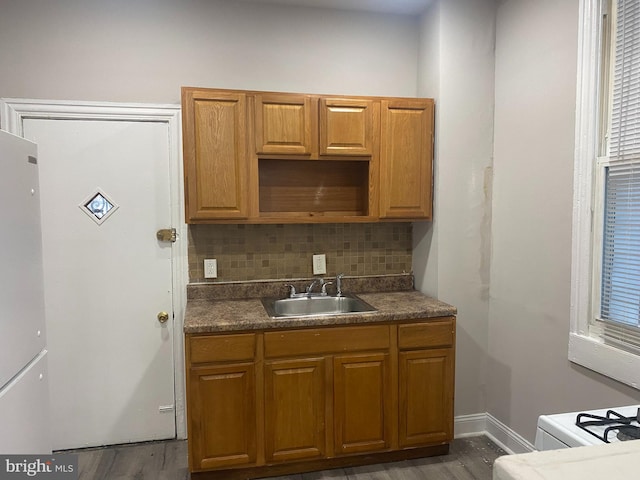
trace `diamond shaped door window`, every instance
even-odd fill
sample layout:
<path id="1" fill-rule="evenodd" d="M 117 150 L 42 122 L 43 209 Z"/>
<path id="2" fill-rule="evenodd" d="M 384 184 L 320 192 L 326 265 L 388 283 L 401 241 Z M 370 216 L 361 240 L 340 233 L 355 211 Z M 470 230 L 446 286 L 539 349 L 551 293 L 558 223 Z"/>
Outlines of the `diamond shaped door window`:
<path id="1" fill-rule="evenodd" d="M 97 192 L 89 196 L 79 205 L 80 209 L 99 225 L 100 225 L 118 209 L 118 205 L 114 202 L 101 190 L 97 188 Z"/>

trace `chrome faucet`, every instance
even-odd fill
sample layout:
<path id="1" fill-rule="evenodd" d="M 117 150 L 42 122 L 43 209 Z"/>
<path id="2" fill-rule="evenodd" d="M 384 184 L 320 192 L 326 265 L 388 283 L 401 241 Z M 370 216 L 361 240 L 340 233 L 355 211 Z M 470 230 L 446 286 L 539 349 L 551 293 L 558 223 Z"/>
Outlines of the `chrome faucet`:
<path id="1" fill-rule="evenodd" d="M 341 283 L 343 276 L 344 278 L 344 273 L 341 273 L 336 276 L 336 296 L 342 296 L 342 290 Z"/>
<path id="2" fill-rule="evenodd" d="M 332 281 L 326 281 L 321 277 L 317 277 L 306 288 L 305 293 L 297 293 L 296 288 L 291 284 L 284 285 L 289 288 L 289 297 L 292 298 L 307 296 L 305 297 L 318 296 L 328 296 L 327 286 L 335 284 Z M 336 296 L 342 296 L 341 281 L 345 274 L 341 273 L 336 276 L 335 283 L 336 287 Z M 320 293 L 313 293 L 313 289 L 318 285 L 320 286 Z"/>
<path id="3" fill-rule="evenodd" d="M 319 284 L 322 288 L 326 295 L 326 291 L 324 286 L 325 282 L 323 278 L 317 278 L 313 280 L 313 282 L 307 287 L 306 291 L 306 295 L 310 297 L 311 295 L 312 297 L 312 291 L 316 284 Z"/>

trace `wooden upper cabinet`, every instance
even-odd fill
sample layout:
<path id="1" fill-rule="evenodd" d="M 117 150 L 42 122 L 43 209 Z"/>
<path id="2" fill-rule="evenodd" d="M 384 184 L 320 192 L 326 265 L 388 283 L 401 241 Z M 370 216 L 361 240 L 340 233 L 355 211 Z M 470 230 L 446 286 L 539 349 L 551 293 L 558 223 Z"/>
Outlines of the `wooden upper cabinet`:
<path id="1" fill-rule="evenodd" d="M 188 223 L 197 223 L 201 221 L 227 219 L 248 219 L 248 163 L 246 147 L 246 94 L 240 93 L 182 88 L 184 166 L 186 206 L 186 219 Z"/>
<path id="2" fill-rule="evenodd" d="M 255 150 L 257 154 L 286 154 L 309 155 L 314 151 L 316 123 L 313 112 L 314 108 L 311 97 L 307 95 L 283 94 L 255 94 L 254 124 L 255 132 Z"/>
<path id="3" fill-rule="evenodd" d="M 379 218 L 390 219 L 432 219 L 433 148 L 434 104 L 432 99 L 398 99 L 396 100 L 382 100 L 381 105 L 380 206 Z"/>
<path id="4" fill-rule="evenodd" d="M 363 99 L 321 98 L 319 108 L 320 121 L 319 130 L 321 155 L 347 155 L 370 156 L 374 154 L 374 132 L 377 132 L 377 126 L 379 122 L 379 103 L 371 100 Z"/>
<path id="5" fill-rule="evenodd" d="M 228 90 L 182 87 L 185 194 L 186 223 L 327 223 L 428 220 L 432 218 L 434 106 L 433 99 L 343 96 Z"/>

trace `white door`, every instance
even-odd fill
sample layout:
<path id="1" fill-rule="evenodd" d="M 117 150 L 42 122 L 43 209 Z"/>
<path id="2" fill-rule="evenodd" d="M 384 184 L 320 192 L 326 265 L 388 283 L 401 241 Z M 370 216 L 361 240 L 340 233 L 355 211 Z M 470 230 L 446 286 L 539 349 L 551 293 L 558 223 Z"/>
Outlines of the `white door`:
<path id="1" fill-rule="evenodd" d="M 51 398 L 53 449 L 63 449 L 151 440 L 175 437 L 174 378 L 172 335 L 172 278 L 171 243 L 156 240 L 156 230 L 171 227 L 168 125 L 162 122 L 36 119 L 23 120 L 24 137 L 37 142 L 40 172 L 44 278 Z M 160 311 L 169 313 L 169 321 L 160 324 L 157 316 Z"/>

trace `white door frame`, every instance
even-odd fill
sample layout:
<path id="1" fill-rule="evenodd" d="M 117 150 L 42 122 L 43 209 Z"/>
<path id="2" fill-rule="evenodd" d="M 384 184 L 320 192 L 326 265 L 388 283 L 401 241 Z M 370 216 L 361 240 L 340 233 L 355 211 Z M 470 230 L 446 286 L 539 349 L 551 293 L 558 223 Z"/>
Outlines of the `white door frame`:
<path id="1" fill-rule="evenodd" d="M 184 347 L 183 327 L 186 304 L 186 286 L 188 282 L 188 243 L 187 226 L 184 220 L 184 200 L 181 137 L 181 111 L 179 105 L 65 101 L 0 98 L 0 128 L 19 136 L 23 136 L 23 120 L 28 119 L 52 119 L 146 121 L 164 123 L 168 124 L 169 134 L 170 187 L 171 195 L 171 226 L 177 230 L 178 241 L 172 245 L 173 299 L 174 312 L 173 333 L 175 406 L 176 424 L 176 434 L 178 439 L 186 439 Z"/>

